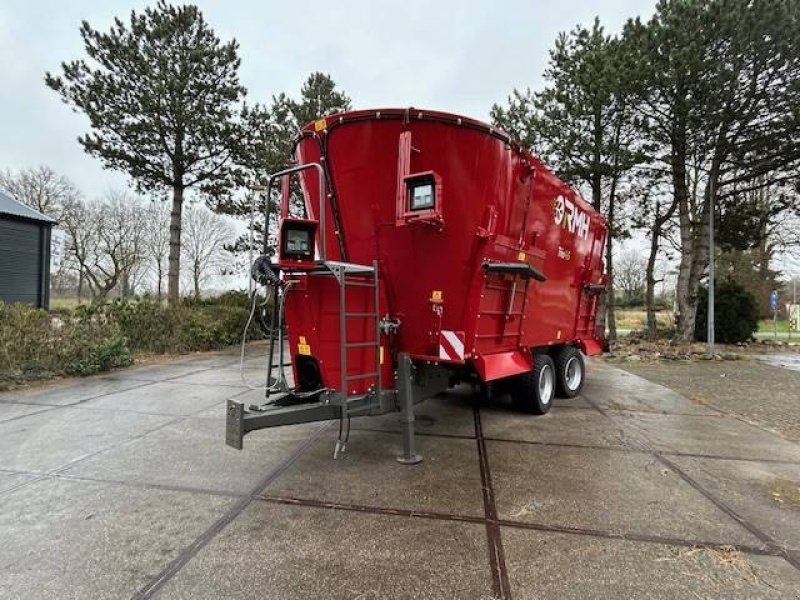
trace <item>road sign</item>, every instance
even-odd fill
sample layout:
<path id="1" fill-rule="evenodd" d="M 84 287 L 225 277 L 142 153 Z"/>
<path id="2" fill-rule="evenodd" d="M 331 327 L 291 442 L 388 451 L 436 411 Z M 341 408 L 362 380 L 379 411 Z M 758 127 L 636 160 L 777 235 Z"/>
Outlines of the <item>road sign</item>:
<path id="1" fill-rule="evenodd" d="M 778 303 L 778 294 L 777 290 L 773 290 L 770 295 L 769 300 L 769 302 L 771 310 L 775 311 L 777 309 Z"/>

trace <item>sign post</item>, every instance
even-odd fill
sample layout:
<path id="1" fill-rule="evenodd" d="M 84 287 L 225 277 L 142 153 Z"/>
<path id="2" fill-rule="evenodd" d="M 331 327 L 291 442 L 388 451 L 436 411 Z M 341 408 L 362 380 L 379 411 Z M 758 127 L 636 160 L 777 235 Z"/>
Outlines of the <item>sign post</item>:
<path id="1" fill-rule="evenodd" d="M 770 307 L 773 311 L 774 334 L 774 338 L 777 339 L 777 308 L 779 299 L 777 290 L 772 290 L 769 300 Z"/>

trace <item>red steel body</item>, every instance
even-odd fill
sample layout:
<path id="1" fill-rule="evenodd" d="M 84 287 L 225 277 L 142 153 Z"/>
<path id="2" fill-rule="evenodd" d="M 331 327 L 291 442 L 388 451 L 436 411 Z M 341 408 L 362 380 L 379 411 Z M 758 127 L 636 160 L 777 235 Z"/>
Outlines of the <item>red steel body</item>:
<path id="1" fill-rule="evenodd" d="M 608 227 L 603 217 L 533 156 L 492 126 L 457 115 L 412 109 L 383 109 L 335 114 L 304 127 L 296 145 L 297 164 L 317 162 L 326 168 L 330 198 L 326 202 L 327 259 L 379 267 L 380 314 L 400 321 L 396 334 L 381 335 L 382 387 L 394 388 L 392 356 L 407 351 L 414 358 L 473 368 L 482 380 L 489 381 L 531 370 L 533 350 L 561 344 L 576 344 L 587 354 L 600 353 L 603 341 L 594 334 L 599 289 L 605 282 L 602 257 Z M 334 278 L 300 274 L 282 276 L 295 281 L 286 298 L 286 319 L 292 356 L 307 355 L 317 359 L 324 386 L 341 390 L 339 288 Z M 346 341 L 365 345 L 347 350 L 348 374 L 375 371 L 375 353 L 366 342 L 375 338 L 375 321 L 354 317 L 347 321 Z M 320 192 L 317 174 L 310 170 L 300 175 L 308 219 L 319 221 Z M 364 314 L 374 309 L 374 294 L 367 288 L 347 287 L 346 312 Z M 409 209 L 409 186 L 416 181 L 426 182 L 436 191 L 433 206 L 415 211 Z M 546 277 L 546 281 L 485 268 L 494 263 L 529 265 Z M 365 393 L 376 381 L 372 377 L 349 381 L 347 394 Z"/>

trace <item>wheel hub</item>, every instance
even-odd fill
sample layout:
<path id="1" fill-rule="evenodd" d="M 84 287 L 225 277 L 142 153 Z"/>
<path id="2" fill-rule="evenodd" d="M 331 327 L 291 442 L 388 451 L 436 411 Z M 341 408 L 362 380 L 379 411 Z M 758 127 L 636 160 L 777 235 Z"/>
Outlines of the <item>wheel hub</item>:
<path id="1" fill-rule="evenodd" d="M 539 391 L 539 397 L 542 403 L 546 405 L 549 404 L 552 398 L 554 390 L 554 374 L 550 365 L 545 365 L 540 372 L 538 385 Z"/>

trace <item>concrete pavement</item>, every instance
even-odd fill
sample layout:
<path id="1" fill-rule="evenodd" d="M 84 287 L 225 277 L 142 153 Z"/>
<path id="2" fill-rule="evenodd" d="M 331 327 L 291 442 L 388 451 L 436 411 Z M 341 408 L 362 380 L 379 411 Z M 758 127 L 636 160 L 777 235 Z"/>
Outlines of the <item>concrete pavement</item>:
<path id="1" fill-rule="evenodd" d="M 796 598 L 800 589 L 800 498 L 792 494 L 800 484 L 800 445 L 682 397 L 677 393 L 594 360 L 583 395 L 576 400 L 559 400 L 548 416 L 533 417 L 516 413 L 501 399 L 476 410 L 465 387 L 417 405 L 418 448 L 426 461 L 410 468 L 393 461 L 401 443 L 396 415 L 355 420 L 345 456 L 332 461 L 336 427 L 314 424 L 251 433 L 240 453 L 223 445 L 224 406 L 228 397 L 254 402 L 262 395 L 241 385 L 234 353 L 220 353 L 122 371 L 28 391 L 0 394 L 0 599 L 201 598 Z M 248 380 L 263 380 L 258 358 L 248 361 Z"/>

